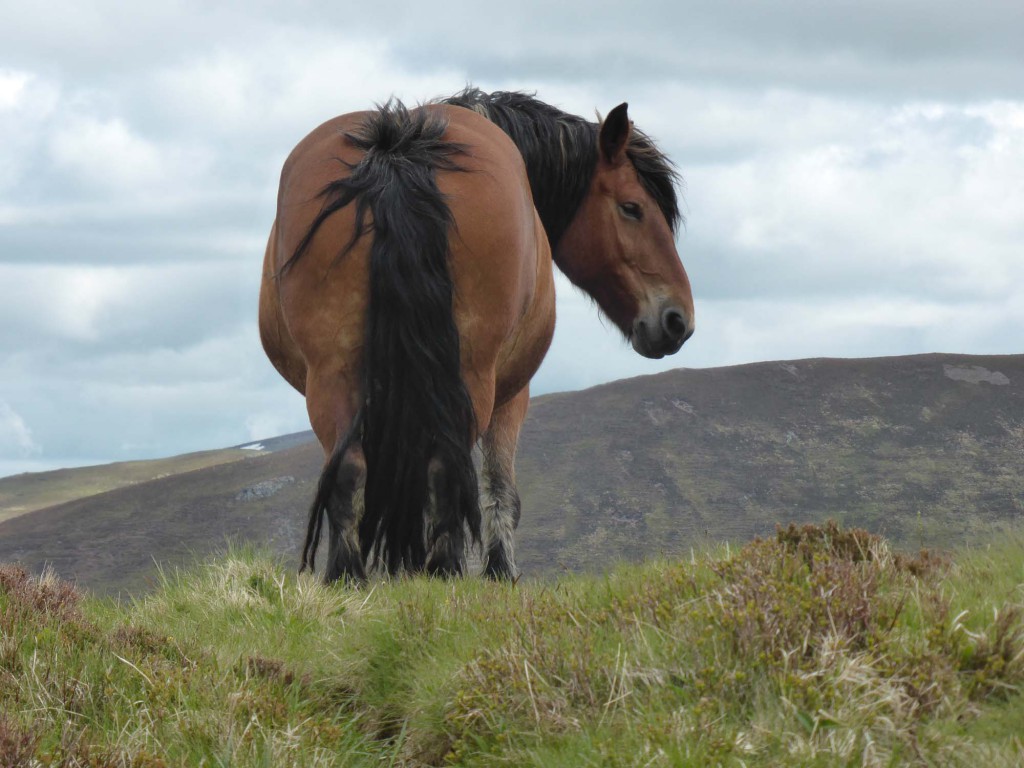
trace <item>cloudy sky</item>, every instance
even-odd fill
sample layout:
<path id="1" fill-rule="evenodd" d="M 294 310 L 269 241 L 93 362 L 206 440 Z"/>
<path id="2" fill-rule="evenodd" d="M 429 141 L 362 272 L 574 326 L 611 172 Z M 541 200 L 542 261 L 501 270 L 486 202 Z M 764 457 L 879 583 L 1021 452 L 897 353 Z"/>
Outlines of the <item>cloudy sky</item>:
<path id="1" fill-rule="evenodd" d="M 588 116 L 628 99 L 632 118 L 673 158 L 684 175 L 687 224 L 678 245 L 694 286 L 699 331 L 679 355 L 657 363 L 639 358 L 563 280 L 558 333 L 533 392 L 564 390 L 677 366 L 700 367 L 815 356 L 870 356 L 926 352 L 1019 353 L 1024 320 L 1024 4 L 1014 1 L 860 0 L 709 3 L 513 0 L 498 7 L 462 0 L 360 3 L 164 0 L 144 3 L 0 0 L 0 474 L 221 447 L 308 427 L 302 399 L 279 380 L 260 350 L 255 315 L 261 261 L 282 161 L 298 139 L 324 119 L 397 95 L 410 102 L 453 93 L 469 81 L 485 89 L 527 89 L 567 110 Z"/>

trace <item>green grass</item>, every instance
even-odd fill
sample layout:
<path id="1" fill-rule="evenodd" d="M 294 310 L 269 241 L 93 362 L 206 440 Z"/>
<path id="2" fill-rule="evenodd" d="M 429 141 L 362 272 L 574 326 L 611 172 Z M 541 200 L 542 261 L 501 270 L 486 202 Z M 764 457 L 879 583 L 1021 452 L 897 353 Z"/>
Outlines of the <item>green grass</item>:
<path id="1" fill-rule="evenodd" d="M 961 765 L 1011 766 L 1024 762 L 1024 537 L 1007 535 L 996 547 L 961 552 L 953 559 L 893 554 L 885 542 L 863 532 L 829 526 L 784 529 L 773 539 L 677 561 L 621 567 L 607 576 L 572 576 L 549 583 L 496 584 L 474 579 L 447 582 L 421 579 L 374 580 L 361 588 L 327 587 L 249 551 L 235 552 L 184 573 L 166 574 L 159 589 L 130 606 L 88 598 L 50 577 L 35 581 L 9 565 L 0 569 L 0 765 L 418 766 Z"/>

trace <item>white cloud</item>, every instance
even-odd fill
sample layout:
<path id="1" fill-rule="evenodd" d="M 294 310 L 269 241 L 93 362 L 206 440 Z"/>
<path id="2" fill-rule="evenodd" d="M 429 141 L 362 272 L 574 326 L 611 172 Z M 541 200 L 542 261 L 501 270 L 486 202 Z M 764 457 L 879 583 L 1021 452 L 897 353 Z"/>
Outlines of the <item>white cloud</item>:
<path id="1" fill-rule="evenodd" d="M 999 301 L 973 301 L 953 304 L 910 298 L 895 298 L 883 296 L 822 297 L 782 302 L 761 299 L 710 301 L 703 304 L 703 327 L 693 339 L 693 352 L 699 355 L 711 352 L 717 365 L 735 364 L 761 359 L 795 359 L 811 357 L 869 357 L 914 353 L 949 351 L 977 354 L 1006 354 L 1020 351 L 1013 342 L 1015 331 L 1024 320 L 1024 291 L 1017 291 L 1011 298 Z M 767 348 L 782 351 L 780 355 L 763 356 L 762 351 Z"/>
<path id="2" fill-rule="evenodd" d="M 32 432 L 22 417 L 4 400 L 0 400 L 0 457 L 5 459 L 12 458 L 26 458 L 41 453 L 42 449 L 33 439 Z"/>
<path id="3" fill-rule="evenodd" d="M 51 151 L 58 167 L 71 170 L 89 185 L 129 188 L 142 184 L 151 184 L 163 176 L 163 163 L 158 148 L 151 143 L 131 133 L 121 119 L 102 120 L 92 116 L 78 118 L 58 128 L 52 138 Z"/>
<path id="4" fill-rule="evenodd" d="M 99 323 L 102 314 L 114 302 L 123 299 L 128 285 L 127 276 L 112 268 L 62 267 L 46 265 L 39 267 L 0 265 L 0 280 L 14 288 L 9 298 L 0 307 L 0 318 L 7 333 L 0 332 L 0 347 L 12 351 L 22 347 L 30 341 L 48 337 L 53 341 L 94 342 L 100 338 L 101 330 Z"/>
<path id="5" fill-rule="evenodd" d="M 307 132 L 324 120 L 345 112 L 369 108 L 393 95 L 413 103 L 449 92 L 463 83 L 468 75 L 464 70 L 440 63 L 413 72 L 398 65 L 395 47 L 382 37 L 339 36 L 336 31 L 282 27 L 268 32 L 261 38 L 258 56 L 246 42 L 219 46 L 207 54 L 157 72 L 151 98 L 155 110 L 185 133 L 198 132 L 208 139 L 214 134 L 248 141 L 269 135 L 282 142 L 279 147 L 286 152 Z"/>
<path id="6" fill-rule="evenodd" d="M 0 226 L 17 220 L 17 209 L 24 206 L 24 200 L 19 200 L 17 204 L 7 199 L 7 190 L 19 191 L 19 185 L 32 186 L 31 179 L 38 166 L 38 149 L 45 131 L 46 122 L 52 114 L 59 97 L 54 85 L 26 71 L 0 70 Z"/>
<path id="7" fill-rule="evenodd" d="M 29 347 L 42 350 L 64 346 L 74 359 L 88 353 L 90 364 L 99 365 L 95 351 L 135 353 L 160 349 L 182 349 L 236 329 L 241 324 L 254 323 L 260 268 L 256 250 L 248 264 L 242 266 L 230 261 L 189 261 L 178 264 L 158 263 L 121 266 L 0 264 L 0 283 L 12 287 L 9 298 L 0 304 L 0 354 L 10 354 Z"/>
<path id="8" fill-rule="evenodd" d="M 0 69 L 0 110 L 10 110 L 15 108 L 20 104 L 30 78 L 29 73 Z"/>
<path id="9" fill-rule="evenodd" d="M 889 292 L 951 298 L 1004 296 L 1009 285 L 1024 280 L 1024 260 L 1019 257 L 1024 230 L 1024 134 L 1016 115 L 1023 105 L 910 105 L 880 111 L 872 107 L 853 117 L 854 131 L 846 125 L 811 142 L 800 141 L 733 160 L 723 160 L 689 168 L 691 222 L 687 235 L 693 250 L 724 254 L 720 262 L 697 266 L 694 283 L 698 292 L 703 281 L 718 299 L 729 293 L 789 295 L 815 293 Z M 841 105 L 839 112 L 850 113 L 849 105 Z"/>
<path id="10" fill-rule="evenodd" d="M 157 143 L 133 132 L 123 120 L 117 117 L 105 119 L 90 115 L 80 115 L 60 122 L 52 135 L 50 149 L 55 166 L 69 173 L 88 190 L 107 190 L 124 193 L 136 198 L 140 195 L 159 198 L 190 191 L 206 170 L 208 155 L 204 151 Z"/>

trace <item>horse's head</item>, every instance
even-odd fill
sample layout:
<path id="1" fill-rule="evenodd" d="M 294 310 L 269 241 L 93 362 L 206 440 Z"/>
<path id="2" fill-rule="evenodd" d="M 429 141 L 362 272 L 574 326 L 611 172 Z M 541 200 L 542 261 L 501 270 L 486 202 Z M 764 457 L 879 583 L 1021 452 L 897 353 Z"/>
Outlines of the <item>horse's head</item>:
<path id="1" fill-rule="evenodd" d="M 571 281 L 592 296 L 600 307 L 630 341 L 636 353 L 655 359 L 677 352 L 694 331 L 694 309 L 690 283 L 676 250 L 673 229 L 676 212 L 672 173 L 669 164 L 642 134 L 635 138 L 625 103 L 613 109 L 599 127 L 596 164 L 590 186 L 577 212 L 557 244 L 554 260 Z M 649 153 L 659 166 L 659 179 L 644 178 L 638 170 L 642 153 Z M 656 195 L 670 198 L 669 211 L 665 200 L 654 199 Z"/>

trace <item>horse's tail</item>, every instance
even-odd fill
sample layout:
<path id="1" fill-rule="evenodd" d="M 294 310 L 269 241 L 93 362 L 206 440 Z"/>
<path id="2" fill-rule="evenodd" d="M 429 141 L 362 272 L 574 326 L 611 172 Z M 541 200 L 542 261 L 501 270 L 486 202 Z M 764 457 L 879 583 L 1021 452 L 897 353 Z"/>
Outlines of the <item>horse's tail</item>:
<path id="1" fill-rule="evenodd" d="M 323 208 L 288 265 L 299 259 L 321 223 L 334 212 L 354 201 L 356 205 L 356 228 L 342 256 L 366 233 L 371 231 L 369 304 L 364 349 L 364 396 L 361 437 L 367 470 L 359 536 L 363 559 L 371 556 L 394 572 L 400 565 L 415 571 L 425 566 L 427 557 L 424 512 L 434 492 L 437 506 L 430 523 L 432 538 L 449 533 L 452 541 L 462 542 L 465 526 L 479 542 L 480 518 L 476 474 L 470 453 L 476 425 L 473 405 L 461 375 L 460 339 L 453 315 L 454 284 L 449 266 L 449 234 L 455 222 L 435 177 L 437 171 L 461 171 L 457 159 L 466 149 L 443 138 L 448 122 L 442 115 L 421 109 L 410 113 L 402 104 L 390 102 L 371 114 L 359 131 L 346 135 L 346 140 L 365 152 L 361 160 L 350 167 L 350 175 L 325 187 Z M 310 528 L 323 511 L 311 509 Z"/>

